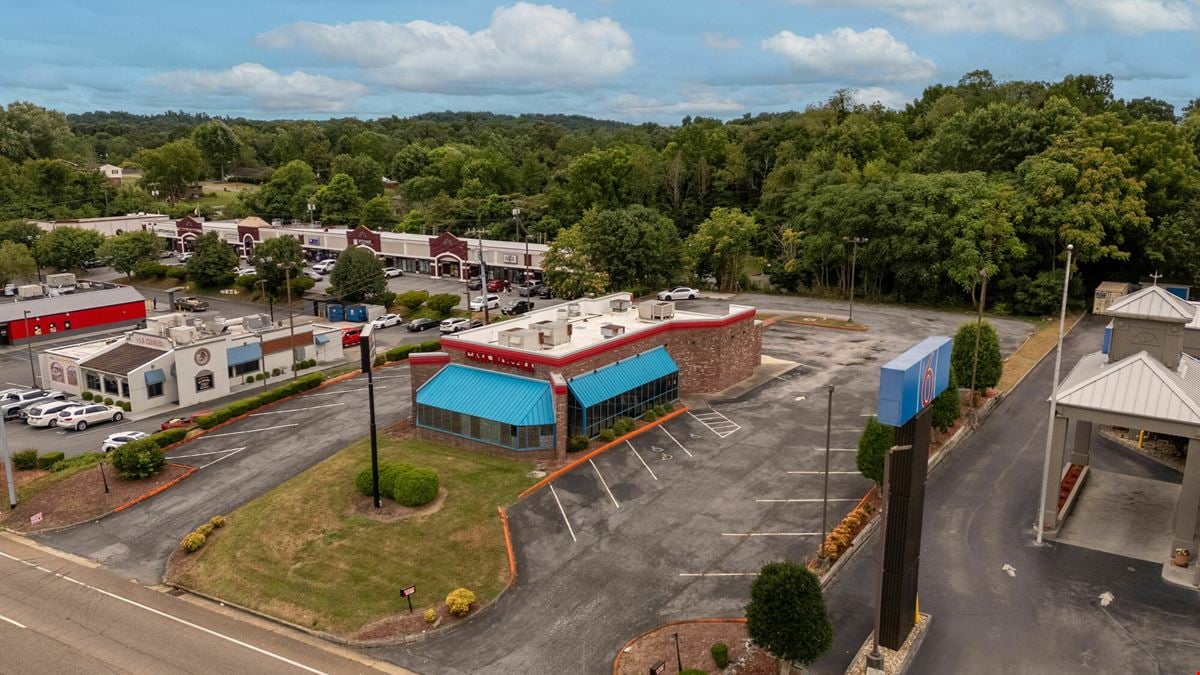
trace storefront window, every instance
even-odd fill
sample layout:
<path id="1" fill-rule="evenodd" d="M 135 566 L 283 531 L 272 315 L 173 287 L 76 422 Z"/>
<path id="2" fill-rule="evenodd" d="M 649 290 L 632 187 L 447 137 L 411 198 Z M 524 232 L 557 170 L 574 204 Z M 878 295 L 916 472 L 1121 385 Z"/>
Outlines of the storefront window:
<path id="1" fill-rule="evenodd" d="M 148 398 L 153 398 L 161 396 L 164 394 L 164 386 L 162 382 L 147 385 L 147 394 Z"/>
<path id="2" fill-rule="evenodd" d="M 253 361 L 229 367 L 229 374 L 230 378 L 250 373 L 258 372 L 260 369 L 259 360 Z"/>
<path id="3" fill-rule="evenodd" d="M 420 426 L 461 436 L 489 444 L 516 450 L 551 449 L 555 446 L 555 425 L 523 426 L 514 426 L 491 420 L 421 404 L 416 405 L 416 424 Z"/>
<path id="4" fill-rule="evenodd" d="M 104 393 L 116 394 L 119 395 L 119 388 L 117 379 L 115 376 L 105 375 L 103 378 L 103 389 Z"/>
<path id="5" fill-rule="evenodd" d="M 120 379 L 121 396 L 125 398 L 129 398 L 129 387 L 127 379 Z"/>
<path id="6" fill-rule="evenodd" d="M 626 417 L 637 418 L 654 406 L 675 401 L 678 397 L 678 372 L 672 373 L 633 388 L 621 394 L 586 408 L 582 408 L 572 392 L 568 399 L 568 434 L 573 435 L 582 433 L 590 437 L 596 436 L 603 430 L 611 427 L 618 417 Z"/>
<path id="7" fill-rule="evenodd" d="M 86 387 L 89 390 L 94 390 L 99 391 L 101 388 L 101 379 L 98 374 L 91 372 L 85 373 Z"/>

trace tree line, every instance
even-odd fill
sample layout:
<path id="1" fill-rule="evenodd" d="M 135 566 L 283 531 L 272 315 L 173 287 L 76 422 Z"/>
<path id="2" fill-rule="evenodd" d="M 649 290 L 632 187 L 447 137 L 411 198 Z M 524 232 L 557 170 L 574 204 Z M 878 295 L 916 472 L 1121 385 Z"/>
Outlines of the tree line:
<path id="1" fill-rule="evenodd" d="M 0 220 L 165 210 L 176 216 L 195 208 L 181 197 L 188 183 L 255 168 L 263 183 L 223 209 L 222 216 L 308 221 L 397 231 L 475 233 L 491 238 L 553 242 L 546 274 L 583 291 L 648 287 L 692 279 L 731 289 L 744 288 L 760 268 L 779 289 L 837 293 L 850 286 L 849 238 L 867 239 L 857 249 L 855 285 L 871 298 L 962 306 L 976 299 L 983 269 L 989 275 L 989 305 L 1015 313 L 1042 314 L 1056 307 L 1066 244 L 1074 244 L 1079 268 L 1074 298 L 1104 279 L 1135 280 L 1159 271 L 1167 280 L 1190 284 L 1200 281 L 1200 164 L 1200 111 L 1196 100 L 1179 112 L 1163 100 L 1115 98 L 1110 76 L 1078 75 L 1057 82 L 997 81 L 986 71 L 974 71 L 952 84 L 930 86 L 902 111 L 854 104 L 846 91 L 801 111 L 719 120 L 687 117 L 677 126 L 625 124 L 582 117 L 448 113 L 371 120 L 263 121 L 168 113 L 151 117 L 109 112 L 70 116 L 17 102 L 0 112 Z M 141 168 L 140 184 L 112 189 L 99 175 L 76 170 L 102 160 Z"/>

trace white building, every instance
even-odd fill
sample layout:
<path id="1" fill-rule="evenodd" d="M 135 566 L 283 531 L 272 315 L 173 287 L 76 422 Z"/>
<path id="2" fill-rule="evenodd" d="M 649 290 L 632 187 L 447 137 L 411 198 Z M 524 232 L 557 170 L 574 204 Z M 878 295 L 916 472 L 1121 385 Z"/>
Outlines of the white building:
<path id="1" fill-rule="evenodd" d="M 128 401 L 135 412 L 173 404 L 188 406 L 219 398 L 238 391 L 263 386 L 264 382 L 253 377 L 260 373 L 269 374 L 266 384 L 285 382 L 294 363 L 314 358 L 319 364 L 342 360 L 341 328 L 313 323 L 311 317 L 296 317 L 294 327 L 286 321 L 271 322 L 264 314 L 227 320 L 216 317 L 203 320 L 178 314 L 146 318 L 147 328 L 112 338 L 48 349 L 40 354 L 41 376 L 46 386 L 79 396 L 85 390 L 116 401 Z"/>
<path id="2" fill-rule="evenodd" d="M 110 164 L 103 164 L 98 169 L 114 187 L 121 187 L 123 180 L 123 169 L 118 166 Z"/>

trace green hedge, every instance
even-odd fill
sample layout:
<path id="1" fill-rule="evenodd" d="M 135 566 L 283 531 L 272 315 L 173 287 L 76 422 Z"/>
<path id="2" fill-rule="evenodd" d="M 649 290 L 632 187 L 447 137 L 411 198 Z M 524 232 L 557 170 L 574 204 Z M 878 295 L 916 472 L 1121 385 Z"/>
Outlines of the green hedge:
<path id="1" fill-rule="evenodd" d="M 31 448 L 17 452 L 12 455 L 12 462 L 16 470 L 32 470 L 38 468 L 37 455 L 37 450 Z"/>
<path id="2" fill-rule="evenodd" d="M 424 506 L 436 498 L 440 484 L 438 476 L 434 470 L 423 467 L 417 467 L 399 473 L 395 478 L 392 493 L 394 499 L 403 506 L 412 507 Z"/>
<path id="3" fill-rule="evenodd" d="M 389 497 L 393 495 L 396 483 L 401 475 L 417 469 L 412 465 L 407 463 L 395 461 L 385 461 L 379 463 L 379 479 L 381 496 Z M 355 487 L 362 495 L 373 496 L 373 486 L 371 466 L 367 465 L 356 474 L 355 481 Z"/>
<path id="4" fill-rule="evenodd" d="M 43 454 L 37 458 L 37 464 L 39 469 L 49 469 L 56 463 L 64 460 L 65 456 L 63 452 L 50 452 Z"/>
<path id="5" fill-rule="evenodd" d="M 413 345 L 403 345 L 395 347 L 386 351 L 384 355 L 387 361 L 398 361 L 405 360 L 413 353 L 433 352 L 441 350 L 441 345 L 439 340 L 432 340 Z"/>
<path id="6" fill-rule="evenodd" d="M 268 404 L 317 387 L 324 381 L 324 374 L 319 372 L 300 377 L 288 383 L 266 391 L 258 395 L 237 401 L 214 411 L 208 415 L 201 417 L 196 424 L 203 429 L 209 429 L 228 420 Z"/>
<path id="7" fill-rule="evenodd" d="M 156 433 L 148 437 L 154 440 L 157 445 L 164 448 L 185 438 L 189 428 L 173 428 Z"/>

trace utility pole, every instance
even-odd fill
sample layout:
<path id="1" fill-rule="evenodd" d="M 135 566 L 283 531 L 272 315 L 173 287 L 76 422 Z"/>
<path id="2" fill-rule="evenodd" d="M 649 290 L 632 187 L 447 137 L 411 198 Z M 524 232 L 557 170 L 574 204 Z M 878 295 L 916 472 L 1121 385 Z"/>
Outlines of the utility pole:
<path id="1" fill-rule="evenodd" d="M 361 367 L 367 376 L 368 390 L 369 428 L 371 447 L 371 453 L 373 504 L 376 509 L 381 508 L 377 443 L 377 431 L 375 409 L 375 401 L 373 383 L 373 351 L 371 347 L 374 340 L 372 333 L 373 325 L 368 322 L 362 331 L 360 343 Z"/>
<path id="2" fill-rule="evenodd" d="M 851 268 L 850 283 L 850 305 L 848 321 L 853 323 L 853 314 L 855 289 L 856 261 L 857 248 L 860 243 L 866 243 L 870 240 L 865 237 L 855 237 L 843 237 L 843 240 L 852 244 Z"/>
<path id="3" fill-rule="evenodd" d="M 822 534 L 818 551 L 819 556 L 823 554 L 823 546 L 825 539 L 828 535 L 828 496 L 831 444 L 832 404 L 835 387 L 831 384 L 827 386 L 828 393 L 826 447 L 824 475 L 824 485 L 822 505 Z"/>
<path id="4" fill-rule="evenodd" d="M 482 228 L 476 228 L 472 231 L 467 233 L 469 237 L 472 234 L 476 235 L 479 248 L 479 261 L 481 285 L 480 291 L 485 325 L 489 325 L 488 300 L 488 292 L 486 266 L 484 259 L 484 251 L 482 241 Z M 470 309 L 468 304 L 468 310 Z"/>
<path id="5" fill-rule="evenodd" d="M 1071 268 L 1073 245 L 1067 245 L 1067 263 L 1064 274 L 1064 281 L 1060 314 L 1060 322 L 1050 402 L 1050 409 L 1044 460 L 1041 491 L 1038 507 L 1038 516 L 1036 538 L 1037 545 L 1041 546 L 1043 542 L 1043 532 L 1045 528 L 1045 503 L 1047 495 L 1047 483 L 1050 473 L 1051 448 L 1052 444 L 1061 364 L 1062 346 L 1065 324 L 1065 316 Z"/>
<path id="6" fill-rule="evenodd" d="M 263 294 L 267 297 L 269 305 L 269 311 L 270 319 L 273 323 L 274 319 L 273 304 L 273 295 L 268 293 L 265 285 L 268 281 L 265 279 L 261 279 L 256 282 L 262 289 Z"/>
<path id="7" fill-rule="evenodd" d="M 527 232 L 523 236 L 525 247 L 525 253 L 523 263 L 524 272 L 523 273 L 523 282 L 527 284 L 530 282 L 529 258 L 529 236 Z M 520 208 L 512 208 L 512 214 L 516 223 L 516 232 L 518 237 L 521 237 Z"/>
<path id="8" fill-rule="evenodd" d="M 306 203 L 307 210 L 309 214 L 310 218 L 310 227 L 314 227 L 314 222 L 315 204 L 311 203 Z"/>
<path id="9" fill-rule="evenodd" d="M 291 350 L 293 363 L 292 371 L 294 380 L 298 375 L 294 366 L 296 361 L 295 357 L 294 336 L 294 326 L 292 300 L 290 281 L 291 262 L 283 265 L 285 273 L 285 282 L 287 290 L 288 311 L 288 315 L 290 338 L 290 342 L 289 346 Z"/>
<path id="10" fill-rule="evenodd" d="M 8 443 L 6 431 L 6 422 L 0 418 L 0 446 L 2 446 L 5 475 L 7 484 L 10 509 L 15 509 L 17 504 L 17 500 L 11 453 Z"/>
<path id="11" fill-rule="evenodd" d="M 971 419 L 972 428 L 975 428 L 977 407 L 976 388 L 976 378 L 982 328 L 982 314 L 986 297 L 986 293 L 989 274 L 986 267 L 980 270 L 979 275 L 982 280 L 982 286 L 980 299 L 978 309 L 976 334 L 970 386 L 972 414 Z"/>
<path id="12" fill-rule="evenodd" d="M 32 387 L 36 388 L 38 385 L 34 364 L 32 348 L 32 336 L 29 331 L 29 322 L 30 310 L 23 310 L 25 332 L 26 336 L 28 357 L 30 366 Z"/>

